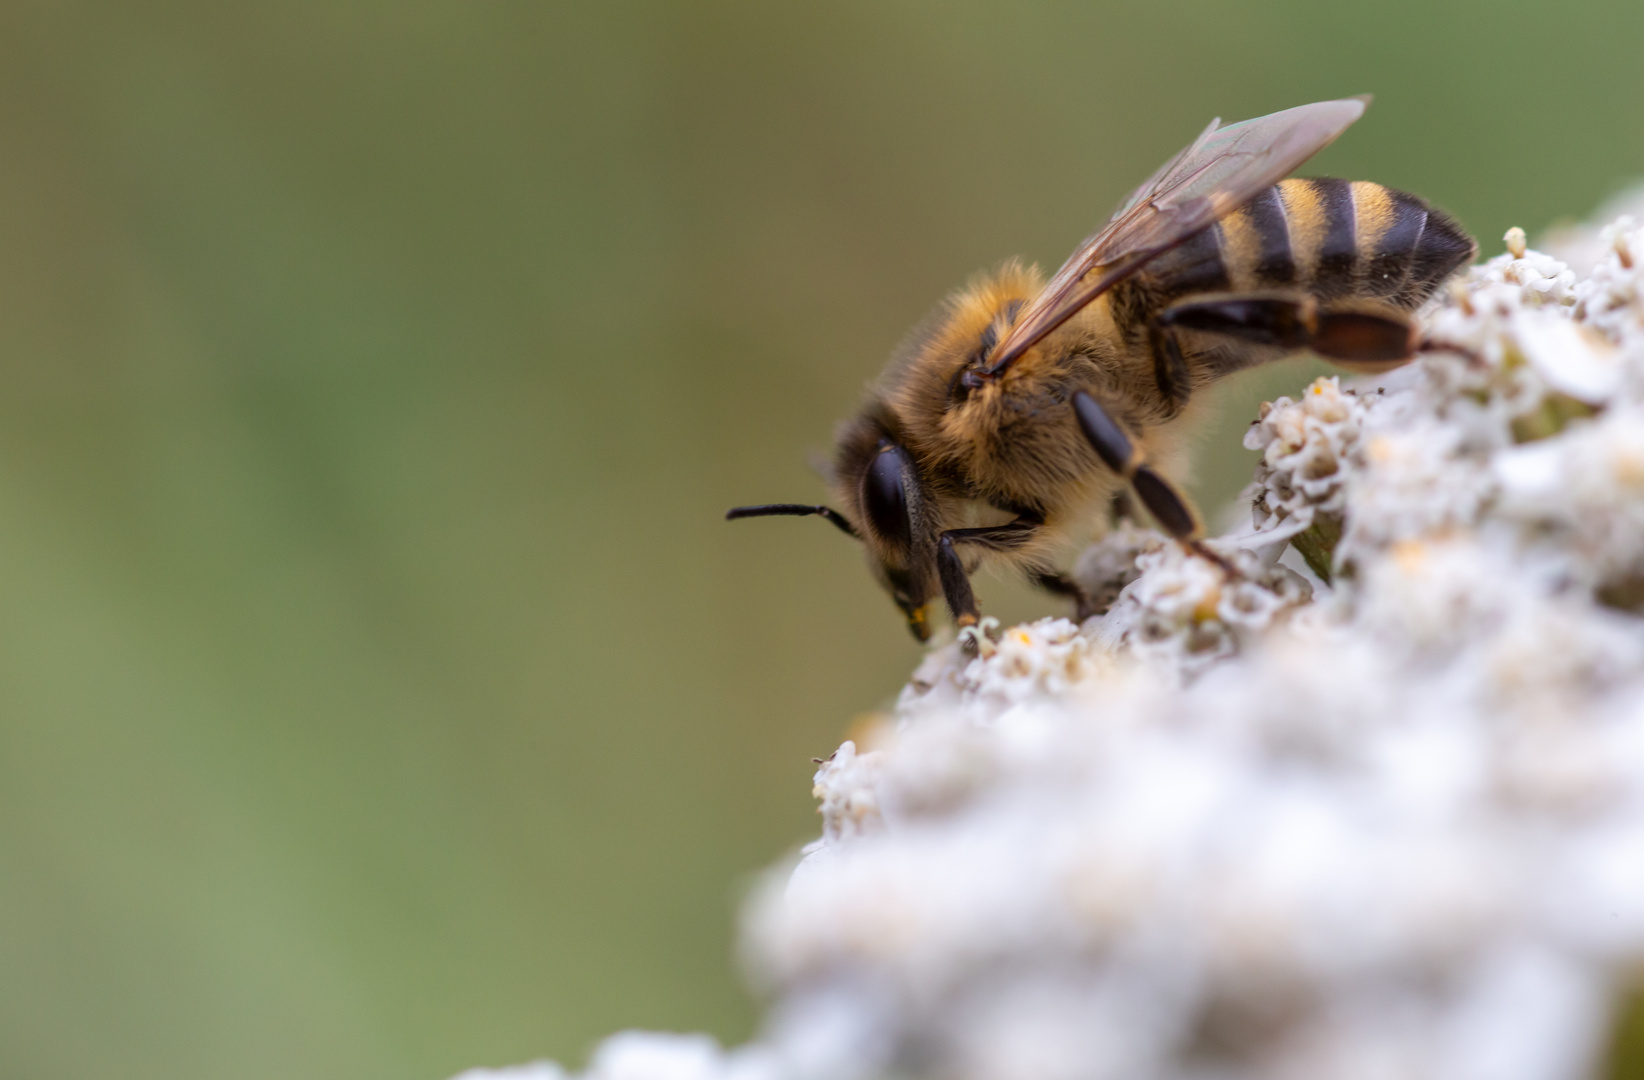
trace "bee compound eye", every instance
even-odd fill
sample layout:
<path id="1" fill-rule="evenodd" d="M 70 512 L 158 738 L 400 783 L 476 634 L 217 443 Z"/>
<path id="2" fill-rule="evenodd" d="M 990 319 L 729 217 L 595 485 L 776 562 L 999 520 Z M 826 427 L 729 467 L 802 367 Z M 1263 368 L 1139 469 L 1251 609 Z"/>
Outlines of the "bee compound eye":
<path id="1" fill-rule="evenodd" d="M 862 501 L 866 517 L 873 530 L 882 540 L 901 546 L 907 546 L 911 540 L 911 524 L 905 480 L 910 467 L 905 451 L 891 443 L 884 447 L 875 455 L 864 475 L 862 483 Z"/>

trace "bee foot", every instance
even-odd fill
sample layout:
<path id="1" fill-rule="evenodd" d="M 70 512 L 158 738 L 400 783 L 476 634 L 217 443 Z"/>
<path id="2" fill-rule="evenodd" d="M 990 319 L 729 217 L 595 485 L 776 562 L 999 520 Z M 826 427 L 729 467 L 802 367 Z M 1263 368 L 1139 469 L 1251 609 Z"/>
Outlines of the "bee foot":
<path id="1" fill-rule="evenodd" d="M 1218 567 L 1227 578 L 1238 580 L 1243 579 L 1245 575 L 1228 559 L 1207 545 L 1204 541 L 1197 539 L 1186 539 L 1181 541 L 1188 552 L 1207 561 Z"/>
<path id="2" fill-rule="evenodd" d="M 997 650 L 996 643 L 1002 638 L 1002 628 L 998 619 L 990 616 L 981 619 L 979 623 L 967 626 L 960 630 L 958 638 L 962 650 L 968 658 L 990 658 Z"/>
<path id="3" fill-rule="evenodd" d="M 1476 369 L 1488 368 L 1488 363 L 1478 351 L 1466 345 L 1437 338 L 1427 337 L 1418 342 L 1417 351 L 1421 353 L 1432 352 L 1450 353 L 1461 357 L 1469 367 Z"/>

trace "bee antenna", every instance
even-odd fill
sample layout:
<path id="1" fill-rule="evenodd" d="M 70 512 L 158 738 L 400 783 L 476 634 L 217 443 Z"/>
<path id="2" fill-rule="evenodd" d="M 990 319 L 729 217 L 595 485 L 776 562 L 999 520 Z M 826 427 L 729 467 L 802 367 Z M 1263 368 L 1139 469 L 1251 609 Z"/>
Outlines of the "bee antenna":
<path id="1" fill-rule="evenodd" d="M 858 533 L 845 517 L 831 508 L 824 505 L 792 504 L 768 504 L 732 508 L 726 512 L 725 520 L 769 516 L 821 516 L 851 537 L 860 539 Z"/>

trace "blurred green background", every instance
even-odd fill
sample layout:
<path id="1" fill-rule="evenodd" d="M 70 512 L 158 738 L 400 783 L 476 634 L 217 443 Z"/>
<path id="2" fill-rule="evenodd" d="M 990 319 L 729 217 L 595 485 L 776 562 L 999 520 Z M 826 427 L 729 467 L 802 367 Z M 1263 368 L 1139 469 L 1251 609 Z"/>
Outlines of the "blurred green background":
<path id="1" fill-rule="evenodd" d="M 968 274 L 1017 253 L 1054 266 L 1128 189 L 1216 114 L 1234 120 L 1325 97 L 1374 90 L 1376 107 L 1309 170 L 1406 186 L 1456 213 L 1494 254 L 1503 229 L 1583 214 L 1644 167 L 1644 4 L 1471 1 L 1369 5 L 1140 3 L 537 3 L 471 0 L 10 2 L 0 7 L 0 1077 L 438 1079 L 466 1066 L 551 1055 L 577 1063 L 597 1036 L 623 1026 L 699 1029 L 740 1040 L 756 1021 L 731 961 L 734 906 L 749 874 L 815 833 L 808 763 L 896 690 L 918 653 L 848 542 L 816 521 L 721 522 L 732 503 L 821 497 L 808 463 L 906 328 Z M 1303 383 L 1295 365 L 1228 394 L 1227 420 L 1205 437 L 1199 497 L 1226 501 L 1251 468 L 1237 441 L 1256 401 Z M 993 611 L 1028 616 L 1055 605 L 984 582 Z"/>

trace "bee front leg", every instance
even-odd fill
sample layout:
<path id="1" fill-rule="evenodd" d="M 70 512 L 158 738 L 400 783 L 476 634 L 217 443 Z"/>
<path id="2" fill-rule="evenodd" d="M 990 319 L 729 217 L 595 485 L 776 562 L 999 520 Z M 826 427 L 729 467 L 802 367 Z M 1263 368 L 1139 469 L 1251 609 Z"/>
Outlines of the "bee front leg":
<path id="1" fill-rule="evenodd" d="M 1352 369 L 1373 373 L 1400 365 L 1415 355 L 1418 335 L 1413 323 L 1400 312 L 1322 311 L 1313 297 L 1299 294 L 1244 294 L 1180 303 L 1164 310 L 1155 319 L 1162 331 L 1181 328 L 1229 337 L 1245 342 L 1293 350 L 1310 349 L 1322 357 Z"/>
<path id="2" fill-rule="evenodd" d="M 956 624 L 961 630 L 976 625 L 979 621 L 979 613 L 967 573 L 955 547 L 953 531 L 942 533 L 938 540 L 937 561 L 939 577 L 944 597 Z"/>
<path id="3" fill-rule="evenodd" d="M 1022 517 L 1005 525 L 947 530 L 939 535 L 937 550 L 937 568 L 944 597 L 957 626 L 961 631 L 979 624 L 980 616 L 968 575 L 955 547 L 959 543 L 976 543 L 997 551 L 1008 551 L 1027 542 L 1041 523 L 1029 517 Z"/>

